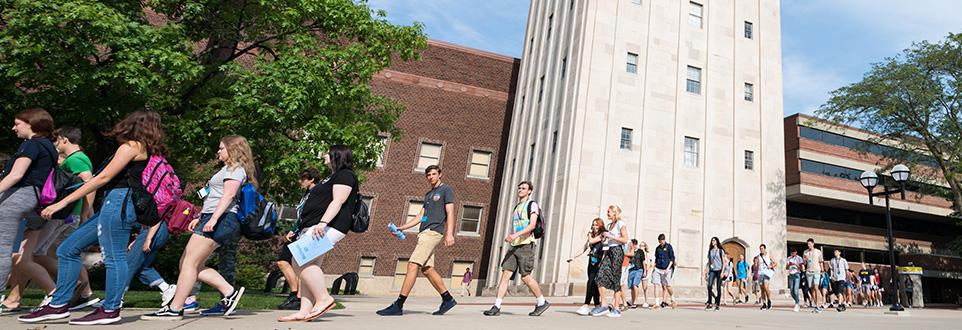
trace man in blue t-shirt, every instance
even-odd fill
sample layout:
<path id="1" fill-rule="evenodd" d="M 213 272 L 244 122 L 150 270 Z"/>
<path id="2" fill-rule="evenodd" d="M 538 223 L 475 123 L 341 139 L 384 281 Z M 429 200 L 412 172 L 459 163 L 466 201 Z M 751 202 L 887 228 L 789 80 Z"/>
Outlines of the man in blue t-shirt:
<path id="1" fill-rule="evenodd" d="M 652 284 L 662 286 L 662 295 L 663 301 L 659 302 L 656 294 L 656 307 L 667 307 L 670 305 L 673 309 L 677 305 L 673 298 L 673 293 L 671 287 L 671 281 L 675 264 L 675 255 L 672 246 L 667 241 L 663 233 L 658 236 L 659 245 L 655 249 L 655 268 L 652 274 Z"/>

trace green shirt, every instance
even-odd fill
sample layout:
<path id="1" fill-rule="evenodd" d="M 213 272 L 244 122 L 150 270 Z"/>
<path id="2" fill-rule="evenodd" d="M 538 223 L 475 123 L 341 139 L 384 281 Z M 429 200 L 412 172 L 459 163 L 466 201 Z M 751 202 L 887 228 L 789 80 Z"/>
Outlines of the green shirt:
<path id="1" fill-rule="evenodd" d="M 85 172 L 92 172 L 93 170 L 91 160 L 81 151 L 77 151 L 67 156 L 68 157 L 61 163 L 60 168 L 75 175 Z M 83 205 L 82 201 L 77 204 L 73 212 L 74 216 L 79 216 L 81 214 Z"/>

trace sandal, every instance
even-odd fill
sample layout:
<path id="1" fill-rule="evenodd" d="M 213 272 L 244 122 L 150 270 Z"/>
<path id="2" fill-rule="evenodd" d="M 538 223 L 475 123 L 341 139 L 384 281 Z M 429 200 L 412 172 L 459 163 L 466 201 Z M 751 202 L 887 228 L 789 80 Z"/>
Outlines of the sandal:
<path id="1" fill-rule="evenodd" d="M 328 306 L 321 310 L 317 312 L 310 315 L 302 321 L 309 322 L 310 322 L 318 318 L 335 307 L 336 305 L 336 301 L 332 301 Z"/>

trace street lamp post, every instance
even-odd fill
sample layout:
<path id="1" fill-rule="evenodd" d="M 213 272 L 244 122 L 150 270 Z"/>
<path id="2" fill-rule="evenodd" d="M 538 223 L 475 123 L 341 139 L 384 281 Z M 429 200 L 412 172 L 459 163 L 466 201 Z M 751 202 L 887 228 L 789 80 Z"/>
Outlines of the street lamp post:
<path id="1" fill-rule="evenodd" d="M 907 166 L 900 164 L 893 167 L 890 173 L 892 177 L 898 184 L 898 188 L 892 189 L 885 187 L 883 179 L 882 185 L 883 191 L 876 193 L 872 190 L 878 185 L 880 179 L 877 174 L 872 171 L 866 171 L 861 174 L 859 180 L 862 185 L 868 190 L 870 204 L 874 206 L 874 198 L 880 196 L 884 196 L 888 237 L 888 248 L 892 278 L 894 301 L 889 311 L 905 311 L 900 302 L 898 269 L 895 261 L 894 240 L 893 230 L 889 195 L 898 193 L 903 201 L 905 198 L 905 183 L 908 179 L 910 175 L 910 171 Z"/>

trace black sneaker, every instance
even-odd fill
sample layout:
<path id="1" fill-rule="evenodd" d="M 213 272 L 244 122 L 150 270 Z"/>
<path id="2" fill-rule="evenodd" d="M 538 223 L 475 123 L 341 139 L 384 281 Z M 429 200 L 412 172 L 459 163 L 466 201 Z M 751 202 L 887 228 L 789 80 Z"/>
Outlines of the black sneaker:
<path id="1" fill-rule="evenodd" d="M 720 309 L 719 305 L 717 303 L 714 307 L 715 312 L 716 311 L 719 311 Z"/>
<path id="2" fill-rule="evenodd" d="M 549 302 L 545 301 L 545 303 L 539 306 L 536 306 L 534 310 L 527 315 L 531 316 L 539 316 L 543 314 L 550 306 Z"/>
<path id="3" fill-rule="evenodd" d="M 489 310 L 483 312 L 483 315 L 488 316 L 499 316 L 500 314 L 500 308 L 496 306 L 492 306 Z"/>
<path id="4" fill-rule="evenodd" d="M 229 296 L 222 299 L 222 303 L 227 309 L 223 315 L 228 316 L 232 314 L 235 310 L 238 305 L 240 299 L 245 291 L 245 287 L 240 287 L 239 289 L 235 288 L 234 292 Z"/>
<path id="5" fill-rule="evenodd" d="M 141 317 L 142 320 L 150 320 L 173 321 L 179 321 L 183 319 L 184 312 L 183 310 L 175 312 L 170 309 L 169 306 L 164 306 L 159 310 L 151 314 L 143 315 Z"/>
<path id="6" fill-rule="evenodd" d="M 389 307 L 383 309 L 376 312 L 377 315 L 384 316 L 399 316 L 403 315 L 403 309 L 395 302 L 388 306 Z"/>
<path id="7" fill-rule="evenodd" d="M 844 304 L 839 304 L 839 306 L 835 309 L 839 312 L 842 312 L 846 310 L 846 308 Z"/>
<path id="8" fill-rule="evenodd" d="M 457 305 L 457 301 L 453 299 L 451 299 L 447 301 L 442 301 L 441 305 L 440 305 L 438 310 L 431 314 L 434 315 L 443 315 L 455 306 Z"/>
<path id="9" fill-rule="evenodd" d="M 301 305 L 300 300 L 296 295 L 289 295 L 286 301 L 278 306 L 277 308 L 281 310 L 299 310 Z"/>

